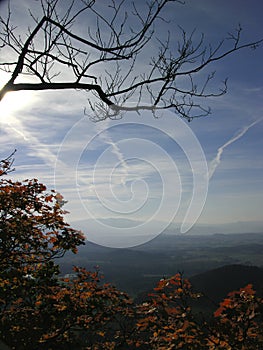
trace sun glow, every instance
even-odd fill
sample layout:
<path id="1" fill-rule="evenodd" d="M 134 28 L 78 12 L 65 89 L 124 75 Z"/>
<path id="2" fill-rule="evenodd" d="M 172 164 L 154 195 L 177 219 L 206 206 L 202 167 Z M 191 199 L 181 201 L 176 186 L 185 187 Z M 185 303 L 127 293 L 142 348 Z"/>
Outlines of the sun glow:
<path id="1" fill-rule="evenodd" d="M 24 110 L 32 101 L 32 93 L 31 93 L 27 91 L 26 92 L 22 91 L 17 91 L 19 92 L 8 92 L 4 97 L 0 103 L 0 122 L 5 124 L 14 123 L 18 116 L 16 115 L 18 114 L 20 110 Z"/>
<path id="2" fill-rule="evenodd" d="M 4 96 L 0 102 L 0 124 L 16 124 L 16 122 L 19 118 L 19 111 L 24 110 L 31 104 L 32 104 L 34 99 L 32 91 L 17 91 L 13 92 L 7 92 Z M 0 90 L 7 83 L 10 78 L 10 74 L 5 72 L 1 72 L 0 77 Z"/>
<path id="3" fill-rule="evenodd" d="M 20 119 L 21 114 L 29 109 L 35 101 L 34 94 L 30 91 L 17 91 L 15 92 L 7 92 L 0 102 L 0 128 L 4 130 L 8 133 L 11 131 L 18 135 L 28 142 L 30 134 L 25 131 L 22 123 Z M 0 76 L 0 89 L 5 85 L 9 78 L 8 74 L 2 73 Z"/>

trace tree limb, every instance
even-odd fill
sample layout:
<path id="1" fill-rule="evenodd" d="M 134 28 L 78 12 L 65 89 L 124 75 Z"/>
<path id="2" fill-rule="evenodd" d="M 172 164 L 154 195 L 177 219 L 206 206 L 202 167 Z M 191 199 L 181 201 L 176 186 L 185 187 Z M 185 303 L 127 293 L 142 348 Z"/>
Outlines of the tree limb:
<path id="1" fill-rule="evenodd" d="M 74 0 L 70 2 L 62 15 L 58 10 L 60 0 L 41 0 L 41 7 L 43 14 L 40 20 L 30 12 L 31 17 L 36 26 L 24 36 L 16 34 L 16 27 L 11 24 L 11 11 L 9 7 L 6 18 L 0 17 L 2 28 L 0 32 L 0 44 L 3 49 L 11 50 L 10 60 L 0 61 L 0 68 L 12 75 L 0 92 L 0 101 L 8 91 L 32 90 L 36 91 L 76 89 L 94 93 L 96 101 L 88 99 L 88 103 L 95 114 L 94 120 L 102 120 L 106 118 L 119 118 L 122 111 L 141 110 L 156 110 L 169 108 L 175 111 L 179 116 L 188 120 L 209 114 L 211 108 L 202 106 L 201 100 L 210 97 L 221 96 L 227 92 L 227 78 L 223 82 L 223 86 L 216 91 L 210 88 L 210 83 L 215 77 L 215 72 L 208 73 L 202 82 L 199 75 L 209 66 L 245 48 L 255 48 L 262 44 L 263 39 L 242 43 L 241 38 L 242 29 L 240 26 L 214 47 L 205 44 L 203 33 L 197 40 L 195 29 L 189 35 L 180 27 L 181 36 L 178 40 L 177 49 L 170 45 L 170 32 L 165 41 L 154 37 L 154 24 L 162 19 L 161 14 L 164 8 L 173 3 L 182 4 L 181 0 L 151 0 L 147 4 L 140 2 L 140 4 L 123 0 L 119 3 L 115 0 L 109 0 L 110 6 L 97 8 L 94 0 L 82 0 L 83 7 L 77 7 Z M 144 59 L 151 41 L 156 39 L 159 46 L 147 64 Z M 81 33 L 78 26 L 84 19 L 88 22 L 92 15 L 94 26 L 87 25 L 85 35 Z M 29 75 L 35 78 L 35 82 L 16 82 L 22 75 Z M 133 97 L 133 104 L 126 105 Z"/>

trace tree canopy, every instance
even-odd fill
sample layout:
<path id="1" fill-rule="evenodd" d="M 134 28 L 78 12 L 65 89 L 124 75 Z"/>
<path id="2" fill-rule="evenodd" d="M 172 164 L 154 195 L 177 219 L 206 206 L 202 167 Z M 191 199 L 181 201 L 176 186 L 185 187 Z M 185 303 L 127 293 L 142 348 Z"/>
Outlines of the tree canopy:
<path id="1" fill-rule="evenodd" d="M 134 110 L 139 111 L 145 109 L 150 110 L 154 113 L 157 109 L 171 109 L 179 116 L 190 120 L 195 117 L 204 116 L 210 114 L 210 108 L 203 106 L 203 98 L 224 95 L 227 90 L 227 78 L 216 91 L 211 83 L 216 72 L 209 72 L 204 79 L 200 80 L 200 74 L 213 64 L 242 49 L 250 47 L 255 48 L 262 42 L 262 38 L 247 42 L 242 40 L 242 29 L 239 25 L 236 30 L 214 45 L 206 43 L 205 36 L 194 31 L 187 33 L 182 27 L 170 28 L 165 35 L 158 30 L 166 20 L 163 16 L 166 10 L 175 11 L 176 6 L 182 6 L 184 2 L 180 0 L 152 0 L 148 2 L 139 2 L 110 0 L 104 4 L 91 0 L 74 1 L 67 2 L 59 0 L 41 0 L 36 14 L 29 8 L 30 26 L 28 30 L 20 29 L 12 15 L 11 2 L 7 7 L 7 13 L 0 16 L 0 43 L 2 52 L 0 64 L 0 68 L 11 75 L 0 93 L 0 101 L 8 91 L 31 90 L 47 90 L 76 89 L 88 92 L 88 103 L 94 114 L 94 120 L 102 120 L 106 118 L 119 118 L 121 111 Z"/>
<path id="2" fill-rule="evenodd" d="M 77 344 L 79 335 L 78 329 L 82 329 L 95 335 L 103 330 L 103 326 L 109 322 L 111 316 L 117 312 L 119 305 L 124 305 L 129 298 L 110 285 L 100 285 L 98 271 L 89 272 L 82 268 L 74 267 L 75 280 L 58 278 L 59 270 L 59 265 L 55 263 L 56 259 L 61 257 L 68 251 L 77 252 L 77 247 L 85 242 L 83 233 L 71 228 L 64 220 L 63 197 L 54 191 L 48 192 L 45 186 L 34 179 L 21 182 L 13 181 L 9 178 L 2 177 L 0 183 L 0 331 L 0 339 L 15 349 L 23 349 L 72 348 L 72 343 Z M 12 155 L 1 161 L 0 168 L 0 176 L 8 176 L 12 171 Z M 88 344 L 93 342 L 86 339 L 83 344 Z"/>

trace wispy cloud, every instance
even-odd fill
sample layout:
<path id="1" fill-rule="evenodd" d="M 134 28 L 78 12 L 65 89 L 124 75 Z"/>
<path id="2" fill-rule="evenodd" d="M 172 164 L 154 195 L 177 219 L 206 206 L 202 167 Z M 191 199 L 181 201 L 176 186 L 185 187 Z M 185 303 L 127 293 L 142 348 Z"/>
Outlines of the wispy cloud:
<path id="1" fill-rule="evenodd" d="M 263 118 L 260 118 L 250 124 L 246 126 L 236 135 L 235 135 L 229 140 L 221 146 L 218 148 L 217 153 L 214 159 L 210 162 L 209 171 L 209 179 L 211 179 L 215 172 L 217 168 L 220 164 L 222 155 L 226 147 L 227 147 L 245 135 L 248 130 L 252 127 L 258 123 L 263 120 Z"/>

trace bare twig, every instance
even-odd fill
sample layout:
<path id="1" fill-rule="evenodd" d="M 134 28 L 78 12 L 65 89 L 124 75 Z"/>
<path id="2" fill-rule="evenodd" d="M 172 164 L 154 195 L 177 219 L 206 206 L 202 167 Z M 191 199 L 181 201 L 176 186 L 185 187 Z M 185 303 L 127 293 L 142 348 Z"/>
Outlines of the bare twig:
<path id="1" fill-rule="evenodd" d="M 107 9 L 91 0 L 87 0 L 79 2 L 71 1 L 62 14 L 59 0 L 41 0 L 42 18 L 29 12 L 35 26 L 26 33 L 17 36 L 17 29 L 12 23 L 11 10 L 9 4 L 6 17 L 0 17 L 0 46 L 9 53 L 10 60 L 0 61 L 0 69 L 10 73 L 10 78 L 0 92 L 0 100 L 10 91 L 28 90 L 71 89 L 83 90 L 94 94 L 95 98 L 87 100 L 94 114 L 93 119 L 100 120 L 107 118 L 120 118 L 124 111 L 136 110 L 139 114 L 140 110 L 150 110 L 154 113 L 160 109 L 172 109 L 181 117 L 189 120 L 210 114 L 210 108 L 202 106 L 202 99 L 210 97 L 221 96 L 227 92 L 227 79 L 223 81 L 223 85 L 216 91 L 210 88 L 211 82 L 215 77 L 215 72 L 209 73 L 201 80 L 199 73 L 207 67 L 244 48 L 255 48 L 262 43 L 262 39 L 243 43 L 241 39 L 242 27 L 239 25 L 235 32 L 229 34 L 215 46 L 205 44 L 205 38 L 203 34 L 198 38 L 195 30 L 188 35 L 184 29 L 179 26 L 180 35 L 177 45 L 177 51 L 170 43 L 170 38 L 176 36 L 168 33 L 166 41 L 156 39 L 154 23 L 166 20 L 161 17 L 163 9 L 173 3 L 182 4 L 181 0 L 152 0 L 146 3 L 110 0 Z M 150 54 L 149 62 L 145 62 L 145 57 L 153 39 L 158 45 L 157 51 Z M 30 75 L 35 78 L 35 82 L 17 82 L 18 78 L 24 75 Z M 133 104 L 128 103 L 132 98 Z"/>

